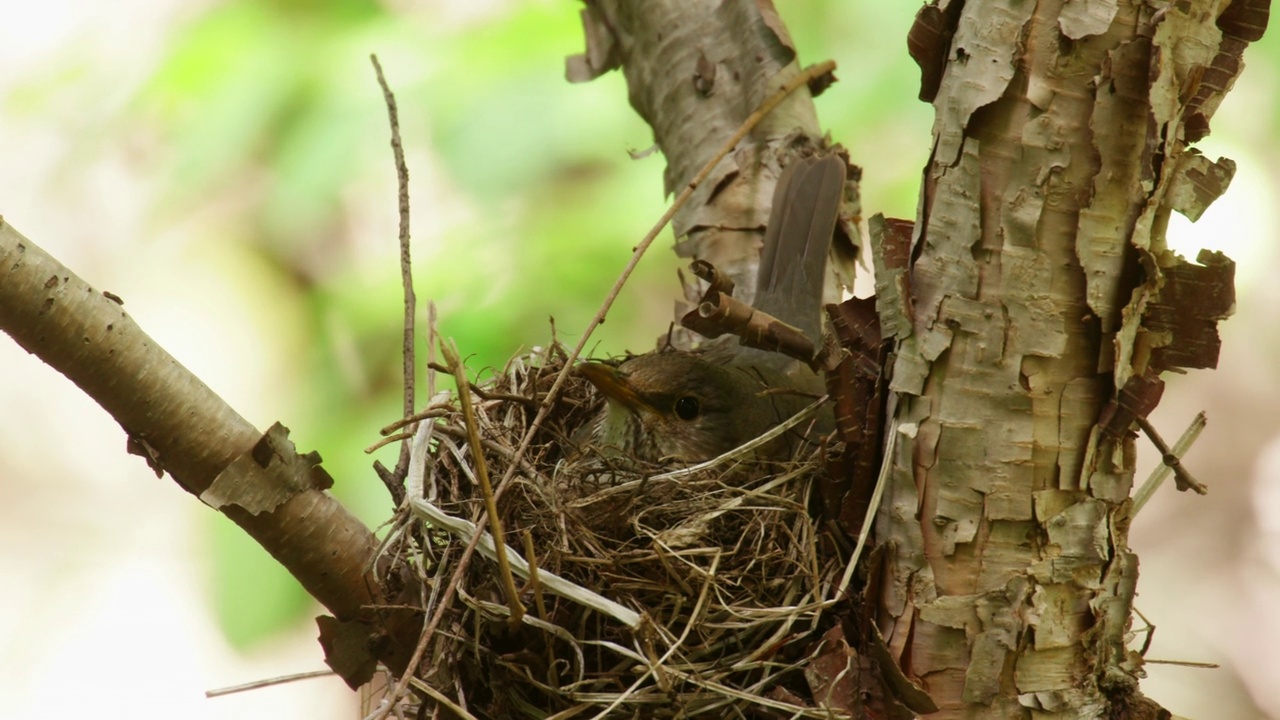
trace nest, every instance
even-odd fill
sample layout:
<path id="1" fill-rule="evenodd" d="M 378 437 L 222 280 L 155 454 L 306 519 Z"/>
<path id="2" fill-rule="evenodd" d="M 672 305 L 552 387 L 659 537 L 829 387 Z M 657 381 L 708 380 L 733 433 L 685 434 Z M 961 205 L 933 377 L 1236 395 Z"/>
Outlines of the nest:
<path id="1" fill-rule="evenodd" d="M 513 606 L 494 555 L 490 524 L 482 523 L 478 554 L 469 563 L 438 628 L 429 639 L 416 686 L 444 717 L 833 717 L 829 696 L 850 681 L 845 672 L 813 673 L 810 660 L 828 650 L 840 622 L 833 610 L 848 582 L 848 551 L 823 532 L 811 509 L 823 453 L 810 445 L 789 462 L 725 461 L 690 469 L 615 467 L 582 456 L 572 437 L 598 412 L 601 402 L 585 380 L 572 373 L 496 503 L 524 619 L 512 625 Z M 387 549 L 422 580 L 427 617 L 434 614 L 486 507 L 469 444 L 469 431 L 456 396 L 435 397 L 416 436 L 410 482 L 411 512 L 400 515 Z M 494 485 L 509 471 L 517 448 L 567 358 L 560 346 L 513 359 L 498 378 L 472 392 L 475 423 Z"/>

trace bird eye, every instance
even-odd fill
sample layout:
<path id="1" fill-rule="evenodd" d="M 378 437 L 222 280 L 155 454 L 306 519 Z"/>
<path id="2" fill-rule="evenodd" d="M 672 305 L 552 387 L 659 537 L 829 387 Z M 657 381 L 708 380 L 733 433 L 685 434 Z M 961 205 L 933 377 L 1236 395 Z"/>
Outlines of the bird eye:
<path id="1" fill-rule="evenodd" d="M 690 396 L 683 396 L 676 401 L 674 409 L 677 416 L 683 420 L 690 421 L 698 417 L 700 410 L 700 404 L 697 398 Z"/>

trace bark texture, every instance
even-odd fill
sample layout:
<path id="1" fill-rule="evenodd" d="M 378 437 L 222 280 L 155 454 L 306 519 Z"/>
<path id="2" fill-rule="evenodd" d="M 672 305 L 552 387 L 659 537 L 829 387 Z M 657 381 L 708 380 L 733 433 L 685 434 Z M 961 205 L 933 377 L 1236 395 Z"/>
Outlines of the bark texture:
<path id="1" fill-rule="evenodd" d="M 1231 161 L 1210 162 L 1188 146 L 1206 133 L 1208 120 L 1240 68 L 1240 52 L 1265 27 L 1267 2 L 1202 0 L 1173 4 L 1125 0 L 950 0 L 923 7 L 908 43 L 923 72 L 921 97 L 935 105 L 934 142 L 913 239 L 909 296 L 886 284 L 881 299 L 911 298 L 881 310 L 899 342 L 891 387 L 898 393 L 891 484 L 876 526 L 887 557 L 878 623 L 894 662 L 941 710 L 931 717 L 1054 718 L 1126 717 L 1145 701 L 1136 693 L 1142 658 L 1125 646 L 1139 563 L 1126 544 L 1134 460 L 1132 422 L 1158 402 L 1162 369 L 1213 366 L 1217 350 L 1216 321 L 1230 312 L 1230 260 L 1207 256 L 1195 267 L 1165 249 L 1162 229 L 1174 208 L 1195 217 L 1230 181 Z M 1162 304 L 1178 306 L 1164 314 L 1165 322 L 1153 311 Z M 891 271 L 880 283 L 900 282 Z"/>
<path id="2" fill-rule="evenodd" d="M 795 48 L 772 3 L 741 0 L 589 0 L 582 12 L 587 51 L 567 59 L 567 75 L 571 81 L 586 81 L 619 67 L 626 76 L 632 108 L 653 128 L 655 141 L 667 162 L 663 183 L 668 194 L 677 193 L 765 99 L 800 71 Z M 761 244 L 777 177 L 791 159 L 825 145 L 809 90 L 801 88 L 776 108 L 734 152 L 725 157 L 672 221 L 679 256 L 709 261 L 736 282 L 736 298 L 751 303 Z M 840 284 L 851 285 L 859 208 L 856 172 L 847 186 L 840 233 L 846 241 L 834 245 L 827 299 L 838 301 Z M 702 292 L 690 286 L 686 293 L 694 305 Z"/>

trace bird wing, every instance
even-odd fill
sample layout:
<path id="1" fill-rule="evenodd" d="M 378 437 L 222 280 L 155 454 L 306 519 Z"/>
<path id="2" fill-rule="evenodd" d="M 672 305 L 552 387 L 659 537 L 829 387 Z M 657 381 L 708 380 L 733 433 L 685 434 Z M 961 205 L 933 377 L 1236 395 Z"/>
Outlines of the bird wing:
<path id="1" fill-rule="evenodd" d="M 795 160 L 783 170 L 776 187 L 762 250 L 754 307 L 802 330 L 816 343 L 820 342 L 821 315 L 826 262 L 843 198 L 846 170 L 845 162 L 834 153 Z"/>

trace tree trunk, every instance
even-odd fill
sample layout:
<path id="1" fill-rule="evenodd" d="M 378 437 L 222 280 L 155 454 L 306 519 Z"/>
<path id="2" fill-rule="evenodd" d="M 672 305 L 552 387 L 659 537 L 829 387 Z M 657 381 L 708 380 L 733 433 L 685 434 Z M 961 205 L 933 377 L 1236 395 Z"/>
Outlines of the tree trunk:
<path id="1" fill-rule="evenodd" d="M 1136 692 L 1142 658 L 1125 647 L 1139 563 L 1127 544 L 1134 470 L 1133 424 L 1157 403 L 1164 369 L 1213 366 L 1218 348 L 1214 323 L 1231 311 L 1231 263 L 1224 256 L 1202 256 L 1203 267 L 1190 265 L 1164 248 L 1163 228 L 1172 209 L 1195 217 L 1228 183 L 1234 166 L 1226 159 L 1213 164 L 1187 146 L 1207 133 L 1207 121 L 1240 69 L 1240 54 L 1265 26 L 1267 2 L 1025 2 L 955 0 L 922 8 L 910 36 L 911 51 L 923 69 L 922 97 L 936 106 L 934 141 L 913 238 L 910 293 L 889 310 L 901 322 L 892 382 L 897 398 L 891 484 L 878 519 L 878 536 L 887 553 L 878 624 L 895 662 L 941 708 L 935 717 L 1126 717 L 1149 704 Z"/>

